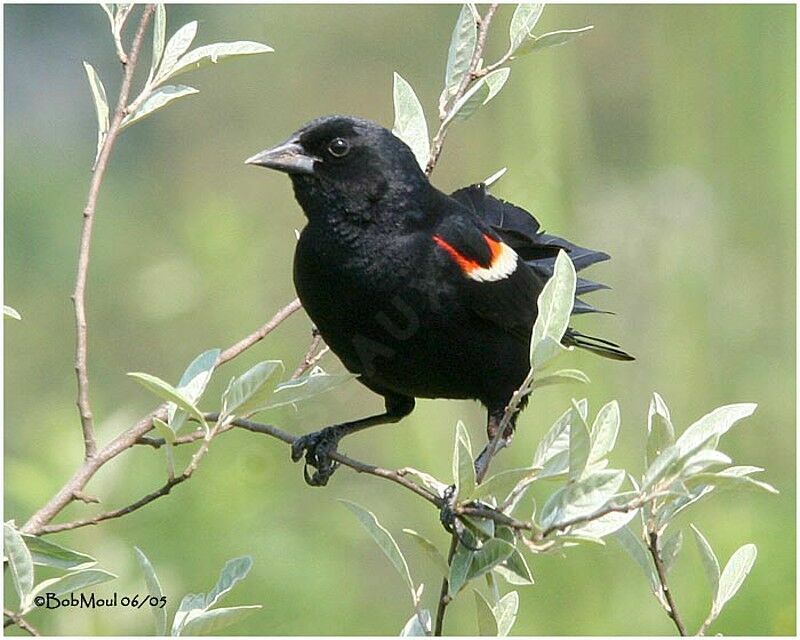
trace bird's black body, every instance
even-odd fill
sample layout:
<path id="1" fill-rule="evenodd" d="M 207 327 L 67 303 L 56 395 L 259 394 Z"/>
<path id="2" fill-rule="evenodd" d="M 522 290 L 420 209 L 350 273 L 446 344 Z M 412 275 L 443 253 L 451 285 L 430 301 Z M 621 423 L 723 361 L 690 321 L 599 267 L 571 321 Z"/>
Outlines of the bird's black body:
<path id="1" fill-rule="evenodd" d="M 294 259 L 294 281 L 302 304 L 328 344 L 350 371 L 359 374 L 359 381 L 386 399 L 387 413 L 312 434 L 296 447 L 296 458 L 306 451 L 306 460 L 318 469 L 311 481 L 324 485 L 333 468 L 324 454 L 342 435 L 377 423 L 396 421 L 414 408 L 414 398 L 476 398 L 488 408 L 490 433 L 498 424 L 508 402 L 529 371 L 529 347 L 539 293 L 552 272 L 555 256 L 561 248 L 569 253 L 577 269 L 608 258 L 607 254 L 583 249 L 557 237 L 541 233 L 537 222 L 528 212 L 490 196 L 483 185 L 468 187 L 449 196 L 432 187 L 409 148 L 389 131 L 366 120 L 335 116 L 310 122 L 283 145 L 253 157 L 248 161 L 288 172 L 308 223 L 300 235 Z M 570 331 L 564 341 L 617 359 L 631 359 L 615 345 Z M 604 286 L 580 279 L 578 295 Z M 576 300 L 575 312 L 596 310 Z"/>

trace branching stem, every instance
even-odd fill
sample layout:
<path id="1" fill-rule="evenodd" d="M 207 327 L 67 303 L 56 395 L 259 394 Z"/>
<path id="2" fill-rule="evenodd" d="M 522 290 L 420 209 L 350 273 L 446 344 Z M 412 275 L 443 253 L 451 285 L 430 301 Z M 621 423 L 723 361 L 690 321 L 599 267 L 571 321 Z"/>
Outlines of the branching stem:
<path id="1" fill-rule="evenodd" d="M 648 549 L 652 557 L 656 570 L 660 585 L 661 590 L 669 608 L 667 612 L 669 616 L 673 621 L 680 635 L 685 637 L 687 634 L 686 629 L 679 614 L 667 581 L 667 571 L 658 548 L 658 541 L 659 539 L 657 531 L 648 531 Z"/>

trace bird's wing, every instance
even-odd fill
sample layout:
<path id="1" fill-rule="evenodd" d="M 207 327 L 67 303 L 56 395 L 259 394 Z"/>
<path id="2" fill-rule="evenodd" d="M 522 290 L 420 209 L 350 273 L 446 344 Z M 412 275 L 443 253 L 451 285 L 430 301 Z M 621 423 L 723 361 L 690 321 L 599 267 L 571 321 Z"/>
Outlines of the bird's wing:
<path id="1" fill-rule="evenodd" d="M 465 212 L 443 218 L 435 229 L 431 239 L 434 251 L 438 252 L 451 282 L 455 282 L 460 301 L 479 316 L 527 343 L 535 320 L 537 299 L 543 284 L 507 242 L 475 216 Z"/>

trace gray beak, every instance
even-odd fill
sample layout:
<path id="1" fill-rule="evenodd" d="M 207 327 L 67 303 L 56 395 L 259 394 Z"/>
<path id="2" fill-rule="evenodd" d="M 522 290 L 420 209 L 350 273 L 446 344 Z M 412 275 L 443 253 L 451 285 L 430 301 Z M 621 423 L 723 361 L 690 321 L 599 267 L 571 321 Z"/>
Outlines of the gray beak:
<path id="1" fill-rule="evenodd" d="M 270 149 L 260 152 L 245 160 L 245 164 L 251 164 L 265 167 L 291 174 L 312 174 L 314 169 L 314 163 L 318 158 L 308 155 L 295 138 Z"/>

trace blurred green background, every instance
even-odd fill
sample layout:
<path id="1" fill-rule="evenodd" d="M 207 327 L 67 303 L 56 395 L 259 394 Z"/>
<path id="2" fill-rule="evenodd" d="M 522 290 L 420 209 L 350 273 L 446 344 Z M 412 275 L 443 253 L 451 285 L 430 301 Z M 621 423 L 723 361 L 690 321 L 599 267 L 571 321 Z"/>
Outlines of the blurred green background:
<path id="1" fill-rule="evenodd" d="M 591 386 L 544 389 L 524 415 L 514 445 L 497 459 L 497 469 L 526 466 L 538 439 L 574 396 L 588 395 L 592 413 L 612 397 L 620 401 L 624 423 L 612 464 L 641 473 L 648 401 L 654 389 L 664 395 L 680 430 L 719 404 L 757 401 L 758 412 L 724 438 L 722 448 L 741 464 L 760 465 L 781 495 L 724 493 L 685 513 L 679 524 L 697 523 L 724 562 L 739 545 L 754 541 L 760 550 L 754 571 L 711 631 L 737 635 L 795 634 L 795 6 L 549 6 L 536 32 L 594 24 L 594 32 L 565 47 L 547 50 L 514 63 L 508 85 L 492 103 L 451 131 L 433 182 L 451 190 L 510 167 L 493 192 L 535 212 L 548 230 L 614 255 L 592 273 L 615 288 L 592 298 L 618 315 L 578 319 L 576 327 L 619 341 L 639 359 L 625 365 L 574 352 L 568 362 L 590 374 Z M 155 405 L 152 397 L 124 374 L 144 370 L 175 382 L 192 357 L 207 348 L 228 346 L 260 325 L 294 295 L 290 272 L 296 229 L 305 224 L 286 177 L 245 166 L 242 159 L 282 139 L 308 119 L 327 113 L 353 113 L 392 126 L 391 73 L 397 70 L 417 89 L 432 128 L 456 6 L 179 5 L 168 8 L 168 33 L 194 18 L 200 22 L 196 44 L 245 38 L 270 44 L 276 53 L 231 61 L 183 76 L 179 81 L 201 89 L 121 135 L 99 201 L 88 294 L 91 395 L 103 444 Z M 229 631 L 240 634 L 397 634 L 411 612 L 400 578 L 337 497 L 369 507 L 400 540 L 430 605 L 439 589 L 436 571 L 399 532 L 408 526 L 447 546 L 435 513 L 409 492 L 343 468 L 325 490 L 309 489 L 283 444 L 236 431 L 218 440 L 192 480 L 133 516 L 51 538 L 97 556 L 119 579 L 96 588 L 98 595 L 144 589 L 131 546 L 139 545 L 155 564 L 173 612 L 184 592 L 209 590 L 227 558 L 250 553 L 255 568 L 225 601 L 229 604 L 261 603 L 265 608 Z M 81 437 L 74 403 L 72 290 L 80 222 L 96 140 L 93 106 L 81 61 L 91 61 L 115 98 L 120 76 L 106 17 L 97 6 L 6 5 L 5 22 L 5 296 L 25 319 L 5 322 L 5 518 L 23 522 L 65 482 L 81 459 Z M 530 558 L 537 585 L 522 589 L 516 634 L 671 634 L 674 630 L 634 564 L 613 540 L 605 547 L 581 546 L 560 557 Z M 476 442 L 483 438 L 483 412 L 474 402 L 423 401 L 405 421 L 348 439 L 343 450 L 356 458 L 389 467 L 414 466 L 447 478 L 454 424 L 464 418 Z M 163 454 L 141 447 L 104 468 L 87 488 L 103 505 L 72 504 L 61 517 L 70 519 L 128 503 L 163 483 Z M 260 416 L 297 434 L 381 409 L 380 400 L 355 382 L 299 408 Z M 52 634 L 138 634 L 152 631 L 148 612 L 115 609 L 91 612 L 35 612 L 30 621 Z M 208 398 L 218 397 L 228 379 L 261 359 L 281 358 L 290 370 L 305 353 L 311 324 L 302 312 L 213 378 Z M 678 604 L 694 630 L 707 612 L 710 598 L 695 547 L 688 537 L 671 576 Z M 447 633 L 476 634 L 472 596 L 454 602 L 445 623 Z M 489 39 L 488 60 L 504 53 L 511 7 L 502 7 Z M 342 365 L 331 355 L 322 364 L 334 372 Z"/>

